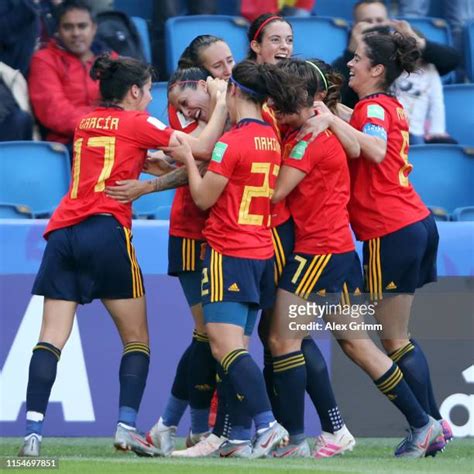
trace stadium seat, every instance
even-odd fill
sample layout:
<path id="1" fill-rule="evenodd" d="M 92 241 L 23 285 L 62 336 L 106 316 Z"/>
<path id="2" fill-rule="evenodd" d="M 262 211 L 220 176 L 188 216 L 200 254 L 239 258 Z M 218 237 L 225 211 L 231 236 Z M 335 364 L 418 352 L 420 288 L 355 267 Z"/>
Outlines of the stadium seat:
<path id="1" fill-rule="evenodd" d="M 4 218 L 13 219 L 29 219 L 33 217 L 33 216 L 29 207 L 24 205 L 20 205 L 5 203 L 0 203 L 0 219 L 6 219 Z"/>
<path id="2" fill-rule="evenodd" d="M 137 1 L 133 0 L 114 0 L 114 10 L 122 11 L 126 13 L 131 17 L 135 16 L 143 18 L 152 21 L 153 8 L 154 0 L 141 0 Z"/>
<path id="3" fill-rule="evenodd" d="M 446 209 L 450 214 L 455 208 L 467 206 L 474 206 L 474 149 L 455 145 L 434 145 L 419 145 L 410 147 L 408 160 L 414 167 L 408 178 L 426 204 L 436 203 L 436 206 Z"/>
<path id="4" fill-rule="evenodd" d="M 468 207 L 463 207 L 457 208 L 453 211 L 452 216 L 453 220 L 456 221 L 469 221 L 473 222 L 474 220 L 474 206 L 466 206 Z"/>
<path id="5" fill-rule="evenodd" d="M 474 84 L 469 84 L 456 84 L 444 86 L 444 96 L 446 116 L 446 125 L 448 133 L 462 145 L 467 145 L 474 146 L 474 108 L 472 104 L 474 103 Z"/>
<path id="6" fill-rule="evenodd" d="M 425 17 L 421 18 L 417 17 L 398 17 L 398 19 L 407 21 L 415 29 L 421 32 L 428 40 L 446 45 L 452 46 L 453 42 L 450 28 L 446 20 L 439 18 Z"/>
<path id="7" fill-rule="evenodd" d="M 163 123 L 167 124 L 169 123 L 167 109 L 167 82 L 154 82 L 152 86 L 151 92 L 153 99 L 150 103 L 147 109 L 150 114 L 155 117 L 162 121 Z"/>
<path id="8" fill-rule="evenodd" d="M 349 24 L 344 20 L 339 18 L 319 17 L 286 17 L 293 27 L 294 33 L 294 46 L 293 55 L 297 58 L 318 58 L 330 63 L 342 55 L 347 45 L 348 40 Z"/>
<path id="9" fill-rule="evenodd" d="M 148 28 L 148 24 L 144 18 L 133 16 L 131 19 L 135 25 L 139 34 L 141 41 L 145 58 L 148 63 L 152 62 L 151 48 Z"/>
<path id="10" fill-rule="evenodd" d="M 474 21 L 466 23 L 464 34 L 464 42 L 465 64 L 466 72 L 470 81 L 474 83 Z"/>
<path id="11" fill-rule="evenodd" d="M 352 16 L 354 4 L 356 3 L 356 0 L 336 0 L 326 1 L 316 0 L 312 11 L 312 15 L 321 16 L 343 18 L 348 21 L 352 21 Z"/>
<path id="12" fill-rule="evenodd" d="M 247 53 L 248 47 L 247 32 L 248 24 L 244 18 L 221 15 L 192 15 L 188 16 L 176 17 L 167 20 L 165 26 L 165 34 L 167 53 L 167 69 L 170 74 L 175 70 L 180 56 L 189 43 L 198 35 L 209 34 L 223 38 L 228 44 L 232 52 L 236 62 L 243 60 Z"/>
<path id="13" fill-rule="evenodd" d="M 69 154 L 65 146 L 59 143 L 43 142 L 27 142 L 13 141 L 13 142 L 0 142 L 0 202 L 28 206 L 31 210 L 33 217 L 49 216 L 54 210 L 68 190 L 71 173 Z"/>
<path id="14" fill-rule="evenodd" d="M 450 220 L 450 218 L 449 214 L 444 208 L 436 206 L 430 205 L 426 206 L 428 207 L 436 221 L 441 221 L 445 222 Z"/>
<path id="15" fill-rule="evenodd" d="M 169 190 L 160 192 L 147 194 L 134 201 L 132 207 L 134 218 L 145 219 L 169 218 L 169 211 L 175 194 L 175 190 Z M 146 173 L 142 173 L 140 176 L 140 180 L 146 180 L 153 179 L 156 177 Z"/>

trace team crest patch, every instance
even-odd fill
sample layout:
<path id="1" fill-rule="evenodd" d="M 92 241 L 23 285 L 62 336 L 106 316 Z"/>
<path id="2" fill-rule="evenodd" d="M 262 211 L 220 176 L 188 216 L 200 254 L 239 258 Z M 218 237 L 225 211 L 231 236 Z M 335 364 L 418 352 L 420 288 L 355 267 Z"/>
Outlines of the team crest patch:
<path id="1" fill-rule="evenodd" d="M 217 142 L 215 145 L 212 155 L 212 161 L 214 161 L 218 163 L 221 163 L 228 145 L 225 143 L 221 142 Z"/>
<path id="2" fill-rule="evenodd" d="M 375 104 L 373 104 L 368 106 L 367 111 L 367 117 L 370 118 L 376 118 L 382 120 L 386 119 L 385 118 L 385 112 L 382 106 Z"/>
<path id="3" fill-rule="evenodd" d="M 289 158 L 291 158 L 297 160 L 301 160 L 303 157 L 305 153 L 306 149 L 308 145 L 308 142 L 304 141 L 299 141 L 293 148 L 290 153 Z"/>

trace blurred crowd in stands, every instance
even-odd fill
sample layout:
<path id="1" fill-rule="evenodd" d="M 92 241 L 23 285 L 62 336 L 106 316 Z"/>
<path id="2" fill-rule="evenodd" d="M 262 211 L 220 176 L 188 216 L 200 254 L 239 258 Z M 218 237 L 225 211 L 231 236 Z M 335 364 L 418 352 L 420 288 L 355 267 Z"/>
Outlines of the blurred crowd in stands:
<path id="1" fill-rule="evenodd" d="M 114 0 L 95 0 L 89 3 L 84 0 L 0 0 L 0 141 L 42 139 L 59 142 L 70 145 L 78 118 L 93 109 L 99 98 L 98 86 L 88 75 L 95 56 L 105 51 L 115 54 L 125 54 L 98 26 L 97 18 L 110 18 L 110 11 L 115 10 Z M 390 19 L 396 17 L 423 17 L 428 15 L 431 0 L 395 0 L 387 6 L 386 0 L 367 0 L 353 10 L 353 20 L 347 48 L 333 64 L 348 78 L 349 73 L 346 64 L 352 57 L 359 37 L 369 28 L 386 29 L 390 28 L 415 37 L 422 52 L 418 73 L 399 77 L 393 92 L 403 104 L 410 118 L 411 143 L 454 142 L 446 133 L 441 76 L 455 71 L 457 83 L 467 81 L 463 69 L 463 26 L 474 18 L 474 0 L 441 0 L 444 18 L 450 25 L 453 37 L 453 46 L 429 41 L 406 21 Z M 168 18 L 185 14 L 218 14 L 221 2 L 213 0 L 154 0 L 153 12 L 148 25 L 151 38 L 153 62 L 162 80 L 166 79 L 164 51 L 164 24 Z M 314 0 L 229 0 L 236 8 L 235 14 L 251 20 L 265 12 L 272 12 L 287 16 L 309 16 L 318 10 Z M 347 86 L 343 90 L 343 103 L 353 108 L 357 97 Z M 126 54 L 142 57 L 144 53 L 131 49 Z M 125 13 L 119 13 L 118 21 L 130 21 Z M 316 0 L 321 3 L 333 0 Z"/>

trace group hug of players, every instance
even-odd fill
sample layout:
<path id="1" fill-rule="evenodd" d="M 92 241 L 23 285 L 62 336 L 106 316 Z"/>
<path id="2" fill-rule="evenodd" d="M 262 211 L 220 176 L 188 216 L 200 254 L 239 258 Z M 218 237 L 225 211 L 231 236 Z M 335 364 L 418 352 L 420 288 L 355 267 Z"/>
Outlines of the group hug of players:
<path id="1" fill-rule="evenodd" d="M 438 237 L 435 222 L 408 180 L 408 125 L 402 106 L 389 92 L 391 84 L 404 71 L 413 72 L 419 54 L 414 41 L 397 33 L 366 32 L 351 61 L 349 85 L 361 98 L 353 111 L 338 103 L 341 77 L 320 59 L 292 59 L 293 31 L 283 17 L 266 14 L 256 19 L 249 28 L 249 58 L 237 65 L 225 40 L 206 34 L 191 41 L 168 85 L 170 128 L 145 112 L 151 98 L 152 68 L 134 59 L 98 57 L 90 74 L 99 81 L 102 105 L 82 119 L 75 130 L 72 183 L 44 231 L 48 242 L 32 293 L 45 296 L 41 333 L 30 362 L 27 396 L 26 434 L 20 456 L 39 456 L 44 417 L 61 353 L 71 331 L 77 306 L 100 298 L 115 322 L 124 346 L 120 367 L 120 395 L 115 447 L 147 456 L 300 457 L 329 458 L 354 448 L 355 440 L 345 424 L 332 389 L 325 360 L 314 340 L 304 331 L 289 332 L 289 307 L 310 301 L 322 304 L 341 298 L 346 302 L 362 293 L 377 303 L 376 320 L 397 330 L 382 339 L 383 352 L 362 332 L 357 338 L 335 333 L 342 350 L 370 376 L 377 388 L 401 411 L 410 426 L 409 435 L 394 449 L 397 457 L 424 457 L 441 451 L 452 437 L 450 426 L 440 415 L 432 389 L 427 361 L 418 343 L 406 335 L 414 290 L 435 280 Z M 181 356 L 165 410 L 146 435 L 139 433 L 135 424 L 148 373 L 150 354 L 143 280 L 132 242 L 130 202 L 143 194 L 177 187 L 170 218 L 169 274 L 178 277 L 196 324 L 191 343 Z M 311 451 L 304 430 L 304 392 L 308 393 L 320 418 L 322 430 Z M 263 374 L 246 349 L 261 309 L 258 332 L 265 351 Z M 175 450 L 176 429 L 189 404 L 192 426 L 184 450 Z M 351 229 L 363 243 L 364 277 L 354 245 Z M 217 392 L 216 419 L 210 432 L 209 415 L 213 394 Z M 158 178 L 146 182 L 136 179 L 144 169 Z M 341 323 L 341 314 L 325 314 L 328 320 Z"/>

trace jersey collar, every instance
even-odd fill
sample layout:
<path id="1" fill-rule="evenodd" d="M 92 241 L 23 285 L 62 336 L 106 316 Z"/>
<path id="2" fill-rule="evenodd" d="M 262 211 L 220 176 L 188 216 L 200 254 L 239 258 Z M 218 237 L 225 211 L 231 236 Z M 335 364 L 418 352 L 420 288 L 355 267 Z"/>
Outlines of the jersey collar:
<path id="1" fill-rule="evenodd" d="M 261 125 L 270 126 L 272 126 L 263 120 L 261 120 L 250 118 L 243 118 L 245 119 L 242 119 L 236 124 L 236 128 L 239 128 L 245 125 L 252 123 L 256 123 Z"/>

